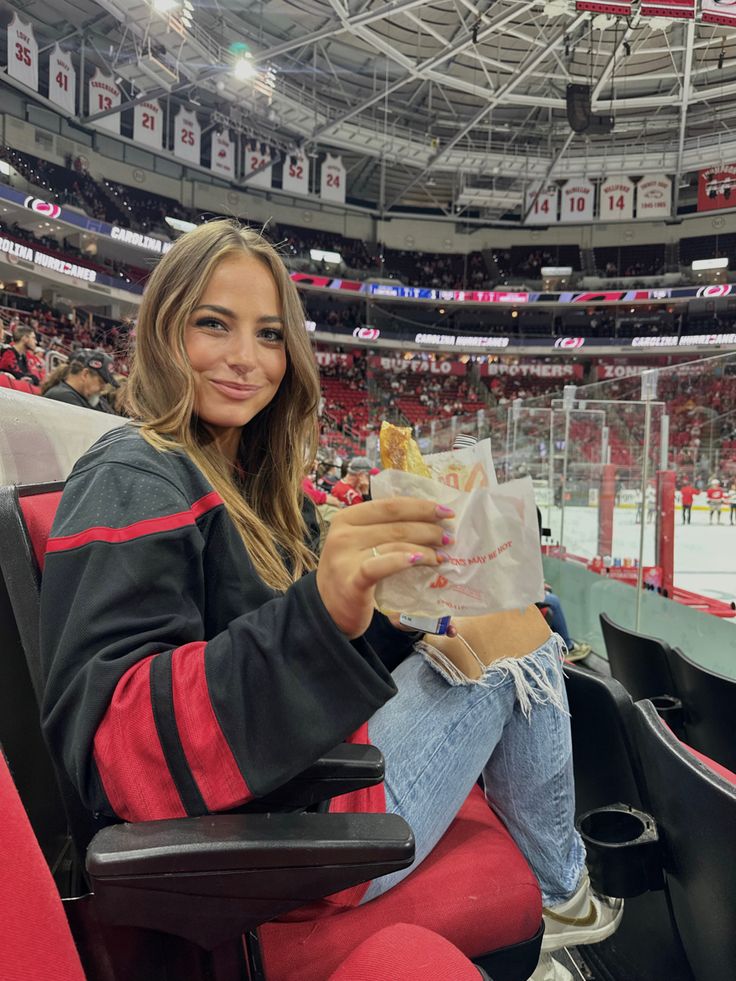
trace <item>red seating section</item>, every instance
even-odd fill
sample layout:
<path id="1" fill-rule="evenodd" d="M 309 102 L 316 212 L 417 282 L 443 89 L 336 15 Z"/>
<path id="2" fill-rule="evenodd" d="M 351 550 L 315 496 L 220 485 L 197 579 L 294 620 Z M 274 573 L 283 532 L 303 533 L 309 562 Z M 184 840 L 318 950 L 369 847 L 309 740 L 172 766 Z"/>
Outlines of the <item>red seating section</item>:
<path id="1" fill-rule="evenodd" d="M 408 922 L 439 932 L 470 957 L 528 939 L 537 931 L 541 917 L 541 900 L 538 883 L 498 817 L 489 809 L 479 788 L 474 789 L 448 832 L 425 861 L 410 876 L 383 896 L 362 906 L 316 921 L 266 924 L 259 929 L 267 975 L 282 981 L 323 981 L 326 971 L 334 970 L 358 944 L 391 923 Z"/>
<path id="2" fill-rule="evenodd" d="M 3 371 L 0 375 L 0 388 L 5 388 L 29 394 L 39 394 L 39 389 L 30 382 L 24 379 L 17 379 Z"/>

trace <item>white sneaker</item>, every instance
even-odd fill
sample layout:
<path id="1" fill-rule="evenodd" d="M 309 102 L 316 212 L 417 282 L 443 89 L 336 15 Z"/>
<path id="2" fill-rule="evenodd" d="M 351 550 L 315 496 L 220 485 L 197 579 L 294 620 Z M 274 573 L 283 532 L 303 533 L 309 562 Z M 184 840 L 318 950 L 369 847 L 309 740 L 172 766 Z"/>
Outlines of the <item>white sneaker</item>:
<path id="1" fill-rule="evenodd" d="M 616 931 L 622 918 L 624 904 L 622 899 L 614 899 L 596 894 L 591 888 L 586 870 L 574 896 L 551 909 L 544 907 L 543 912 L 545 930 L 541 948 L 543 952 L 556 950 L 563 947 L 597 943 L 606 939 Z"/>
<path id="2" fill-rule="evenodd" d="M 554 959 L 550 953 L 543 953 L 537 966 L 533 974 L 530 976 L 529 981 L 573 981 L 573 976 L 571 972 L 560 963 Z"/>

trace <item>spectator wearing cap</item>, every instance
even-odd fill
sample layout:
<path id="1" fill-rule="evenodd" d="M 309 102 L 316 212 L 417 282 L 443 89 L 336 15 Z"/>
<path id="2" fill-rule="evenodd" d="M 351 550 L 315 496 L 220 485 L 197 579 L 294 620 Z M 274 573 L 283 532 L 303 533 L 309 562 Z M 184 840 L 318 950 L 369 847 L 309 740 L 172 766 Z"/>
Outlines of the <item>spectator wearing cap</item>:
<path id="1" fill-rule="evenodd" d="M 40 384 L 40 379 L 29 362 L 36 348 L 37 338 L 33 327 L 26 325 L 17 325 L 12 332 L 13 343 L 0 354 L 0 371 L 8 373 L 18 379 L 27 379 L 35 385 Z"/>
<path id="2" fill-rule="evenodd" d="M 81 349 L 73 354 L 70 362 L 52 373 L 42 387 L 42 393 L 45 397 L 76 406 L 104 411 L 109 411 L 101 399 L 102 392 L 109 385 L 118 388 L 112 373 L 113 358 L 102 350 Z"/>
<path id="3" fill-rule="evenodd" d="M 356 457 L 349 462 L 345 476 L 335 484 L 332 490 L 332 495 L 344 504 L 349 506 L 361 503 L 365 500 L 369 490 L 369 482 L 372 465 L 366 457 Z"/>

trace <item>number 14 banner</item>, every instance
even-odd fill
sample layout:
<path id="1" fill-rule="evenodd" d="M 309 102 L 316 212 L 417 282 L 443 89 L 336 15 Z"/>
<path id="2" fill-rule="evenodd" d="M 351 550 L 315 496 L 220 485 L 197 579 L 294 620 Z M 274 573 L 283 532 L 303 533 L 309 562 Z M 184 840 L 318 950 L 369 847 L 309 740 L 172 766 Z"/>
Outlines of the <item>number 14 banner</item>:
<path id="1" fill-rule="evenodd" d="M 557 217 L 559 190 L 558 184 L 550 183 L 544 186 L 537 184 L 527 185 L 524 204 L 524 223 L 529 224 L 545 225 L 557 223 Z"/>
<path id="2" fill-rule="evenodd" d="M 601 183 L 600 190 L 599 216 L 602 221 L 633 220 L 634 196 L 634 183 L 627 177 L 614 176 L 605 178 Z"/>

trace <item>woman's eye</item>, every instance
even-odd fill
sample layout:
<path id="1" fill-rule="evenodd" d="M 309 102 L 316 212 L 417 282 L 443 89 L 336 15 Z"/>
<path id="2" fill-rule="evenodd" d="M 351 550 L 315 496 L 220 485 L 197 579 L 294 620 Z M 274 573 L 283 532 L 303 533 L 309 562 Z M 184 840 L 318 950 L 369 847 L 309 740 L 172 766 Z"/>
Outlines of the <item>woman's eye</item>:
<path id="1" fill-rule="evenodd" d="M 195 321 L 195 326 L 218 331 L 227 329 L 223 323 L 215 319 L 207 318 L 203 318 Z"/>
<path id="2" fill-rule="evenodd" d="M 283 330 L 266 328 L 260 332 L 260 336 L 267 341 L 275 343 L 283 342 L 284 338 Z"/>

